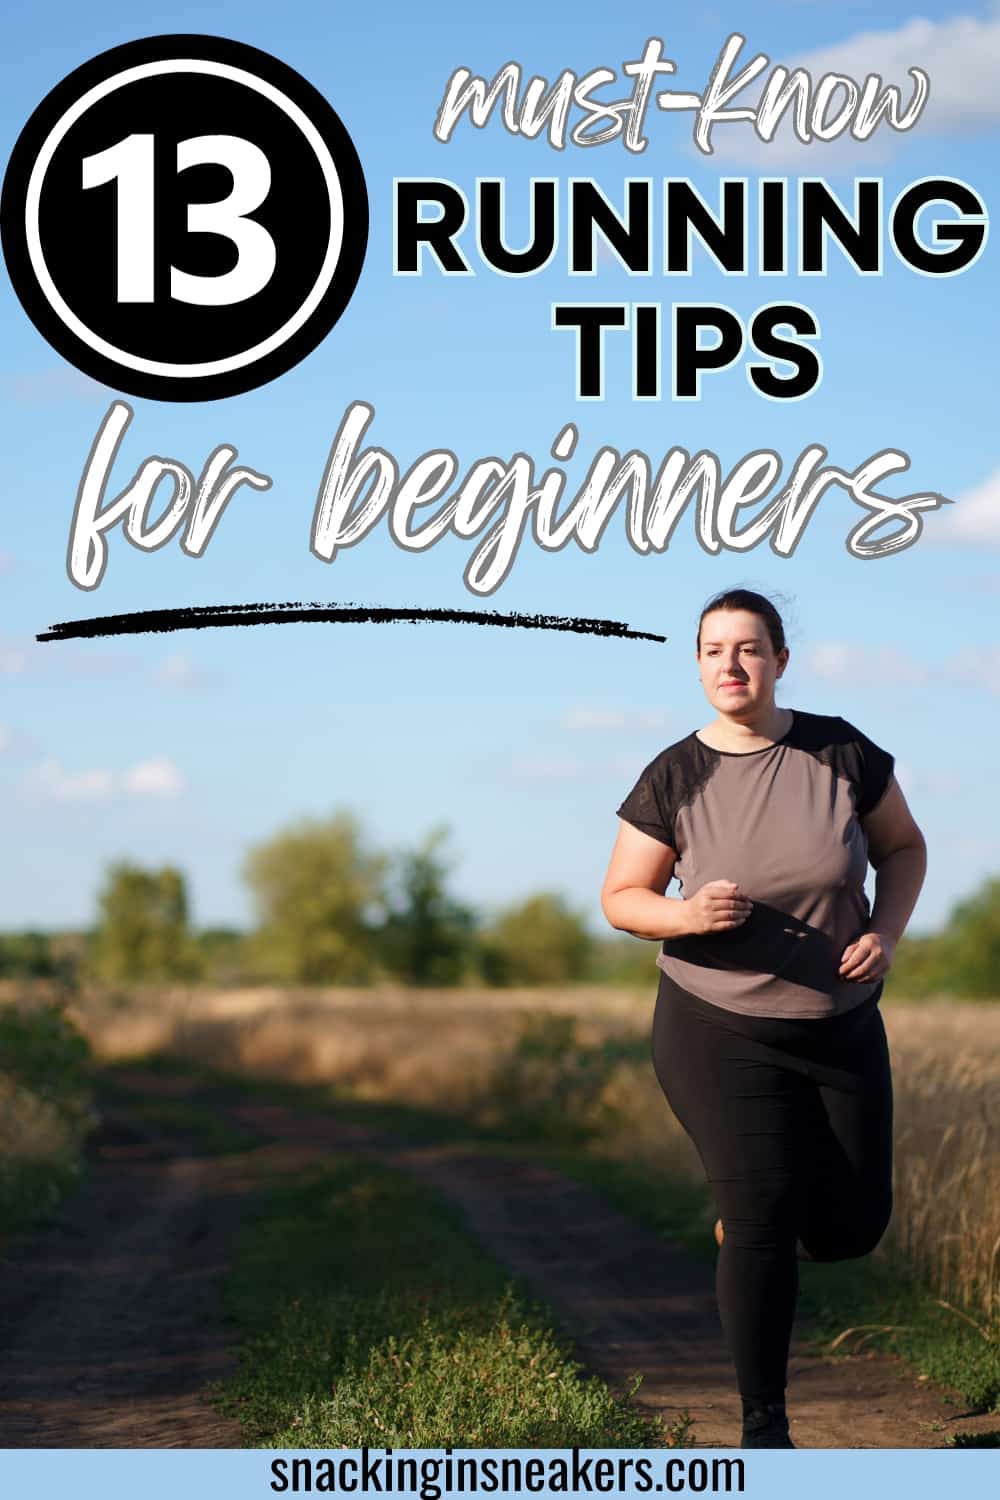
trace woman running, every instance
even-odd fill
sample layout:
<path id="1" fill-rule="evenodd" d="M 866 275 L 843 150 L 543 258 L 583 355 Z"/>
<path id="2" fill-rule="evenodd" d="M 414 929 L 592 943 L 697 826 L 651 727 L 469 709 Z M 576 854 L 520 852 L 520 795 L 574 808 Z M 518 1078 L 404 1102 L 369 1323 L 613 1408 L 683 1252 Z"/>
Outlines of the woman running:
<path id="1" fill-rule="evenodd" d="M 716 1287 L 720 1314 L 743 1396 L 743 1447 L 792 1447 L 785 1407 L 788 1355 L 798 1287 L 797 1257 L 834 1261 L 867 1254 L 878 1244 L 891 1214 L 892 1085 L 879 999 L 895 948 L 916 903 L 926 869 L 925 843 L 893 774 L 894 759 L 844 719 L 776 706 L 774 689 L 790 658 L 780 617 L 771 601 L 740 588 L 716 596 L 701 613 L 696 654 L 703 689 L 718 717 L 669 747 L 648 765 L 617 812 L 622 821 L 602 893 L 603 910 L 612 926 L 663 943 L 652 1042 L 654 1069 L 669 1104 L 698 1149 L 719 1213 Z M 871 911 L 863 887 L 869 860 L 877 872 Z M 675 874 L 682 886 L 680 899 L 663 894 Z"/>

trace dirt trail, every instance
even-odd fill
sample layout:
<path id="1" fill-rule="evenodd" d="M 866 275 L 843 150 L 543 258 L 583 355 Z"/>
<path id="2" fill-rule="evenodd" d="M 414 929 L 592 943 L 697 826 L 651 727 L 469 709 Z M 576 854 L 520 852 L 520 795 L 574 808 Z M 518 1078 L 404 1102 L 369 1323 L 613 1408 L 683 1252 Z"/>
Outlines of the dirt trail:
<path id="1" fill-rule="evenodd" d="M 47 1228 L 8 1247 L 0 1280 L 0 1447 L 237 1447 L 241 1441 L 238 1424 L 215 1413 L 205 1389 L 232 1367 L 231 1333 L 223 1321 L 219 1290 L 238 1224 L 271 1173 L 285 1175 L 336 1150 L 361 1150 L 410 1171 L 460 1208 L 471 1231 L 540 1298 L 548 1302 L 573 1339 L 580 1360 L 620 1391 L 641 1370 L 640 1404 L 671 1421 L 688 1410 L 699 1447 L 731 1446 L 738 1432 L 738 1405 L 715 1311 L 711 1271 L 618 1212 L 601 1196 L 544 1167 L 452 1146 L 411 1144 L 327 1116 L 303 1117 L 282 1106 L 232 1102 L 217 1094 L 211 1101 L 232 1123 L 271 1143 L 228 1156 L 199 1156 L 180 1139 L 156 1134 L 112 1113 L 94 1144 L 88 1181 Z M 794 1441 L 805 1447 L 941 1447 L 952 1432 L 995 1431 L 997 1416 L 970 1414 L 894 1360 L 878 1357 L 826 1360 L 796 1349 L 791 1370 L 790 1408 Z M 149 1090 L 190 1089 L 189 1084 L 136 1073 L 128 1081 Z"/>

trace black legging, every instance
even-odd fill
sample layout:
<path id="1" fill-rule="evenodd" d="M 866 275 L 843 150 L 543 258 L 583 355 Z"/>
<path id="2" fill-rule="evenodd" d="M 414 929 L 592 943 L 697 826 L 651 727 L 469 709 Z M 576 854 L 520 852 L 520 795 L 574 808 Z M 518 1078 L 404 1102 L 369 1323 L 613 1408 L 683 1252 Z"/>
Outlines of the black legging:
<path id="1" fill-rule="evenodd" d="M 853 1010 L 825 1020 L 737 1015 L 693 996 L 662 974 L 655 1011 L 652 1044 L 655 1072 L 670 1106 L 698 1149 L 725 1229 L 716 1280 L 720 1316 L 735 1364 L 741 1395 L 765 1401 L 783 1400 L 798 1284 L 797 1239 L 815 1260 L 836 1260 L 865 1255 L 879 1242 L 889 1220 L 892 1203 L 892 1090 L 888 1048 L 878 1003 L 882 987 Z"/>

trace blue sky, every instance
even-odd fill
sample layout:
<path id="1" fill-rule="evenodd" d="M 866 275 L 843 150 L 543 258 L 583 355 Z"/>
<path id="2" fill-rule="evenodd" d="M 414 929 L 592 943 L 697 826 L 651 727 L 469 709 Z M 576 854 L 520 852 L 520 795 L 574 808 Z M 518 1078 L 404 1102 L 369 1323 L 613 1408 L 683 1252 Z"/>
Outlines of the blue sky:
<path id="1" fill-rule="evenodd" d="M 931 281 L 890 259 L 883 278 L 862 278 L 834 252 L 825 278 L 724 278 L 703 255 L 692 278 L 630 278 L 606 258 L 593 281 L 566 278 L 563 258 L 534 278 L 510 281 L 481 267 L 468 279 L 392 277 L 392 177 L 447 177 L 472 193 L 476 176 L 504 176 L 516 236 L 531 176 L 592 176 L 618 201 L 624 176 L 690 175 L 708 195 L 720 173 L 822 175 L 849 198 L 853 176 L 883 176 L 887 204 L 912 180 L 939 173 L 970 182 L 991 210 L 996 196 L 1000 9 L 983 5 L 720 4 L 711 9 L 641 4 L 589 16 L 566 4 L 457 5 L 173 4 L 72 6 L 42 2 L 8 21 L 8 82 L 0 107 L 3 159 L 40 98 L 74 67 L 105 48 L 155 32 L 209 31 L 263 47 L 299 70 L 329 98 L 352 134 L 364 168 L 373 212 L 367 261 L 353 302 L 321 347 L 277 381 L 234 399 L 190 405 L 138 400 L 116 474 L 121 485 L 148 454 L 172 455 L 196 471 L 220 441 L 274 481 L 268 492 L 239 491 L 201 559 L 186 558 L 175 544 L 145 555 L 112 533 L 106 578 L 92 594 L 70 584 L 64 561 L 75 492 L 89 447 L 115 393 L 84 380 L 44 343 L 3 279 L 0 378 L 8 475 L 0 549 L 0 813 L 13 856 L 0 868 L 0 928 L 85 924 L 107 860 L 172 861 L 187 871 L 197 921 L 247 923 L 251 909 L 238 873 L 246 848 L 292 821 L 350 806 L 378 847 L 412 847 L 437 823 L 451 826 L 457 890 L 485 912 L 540 887 L 562 889 L 600 925 L 597 893 L 615 830 L 614 809 L 644 764 L 665 744 L 710 720 L 693 659 L 694 624 L 707 596 L 735 582 L 777 592 L 786 603 L 791 657 L 778 702 L 850 719 L 897 756 L 900 780 L 930 845 L 930 872 L 912 927 L 929 931 L 997 866 L 1000 829 L 993 765 L 1000 718 L 1000 459 L 996 444 L 995 243 L 965 275 Z M 347 406 L 361 399 L 377 409 L 370 436 L 406 466 L 429 448 L 453 448 L 463 472 L 482 455 L 527 452 L 544 468 L 555 433 L 572 420 L 579 428 L 577 483 L 597 447 L 714 449 L 728 468 L 751 449 L 773 447 L 786 462 L 817 441 L 847 470 L 885 446 L 910 454 L 912 471 L 887 491 L 938 490 L 959 502 L 928 518 L 923 538 L 900 555 L 859 562 L 844 545 L 861 512 L 842 490 L 830 490 L 790 559 L 767 548 L 706 555 L 685 518 L 666 553 L 637 556 L 614 520 L 597 551 L 544 552 L 528 540 L 489 608 L 615 618 L 669 637 L 667 645 L 456 626 L 289 626 L 45 644 L 32 638 L 55 620 L 147 608 L 288 598 L 473 609 L 481 604 L 461 582 L 473 546 L 450 537 L 426 553 L 402 553 L 383 524 L 328 566 L 309 554 L 309 527 L 329 445 Z M 838 60 L 902 83 L 907 62 L 927 67 L 933 102 L 915 130 L 855 147 L 761 148 L 742 126 L 717 134 L 718 160 L 698 158 L 687 117 L 649 113 L 647 152 L 631 156 L 620 144 L 564 150 L 461 123 L 446 146 L 430 132 L 448 74 L 460 64 L 488 76 L 511 57 L 543 76 L 622 64 L 657 35 L 679 67 L 673 86 L 701 91 L 723 41 L 736 30 L 776 62 Z M 806 400 L 780 405 L 754 393 L 739 366 L 709 379 L 700 403 L 632 402 L 627 342 L 609 343 L 606 400 L 574 400 L 572 339 L 549 329 L 553 301 L 595 299 L 726 302 L 744 315 L 776 297 L 803 302 L 820 318 L 824 381 Z"/>

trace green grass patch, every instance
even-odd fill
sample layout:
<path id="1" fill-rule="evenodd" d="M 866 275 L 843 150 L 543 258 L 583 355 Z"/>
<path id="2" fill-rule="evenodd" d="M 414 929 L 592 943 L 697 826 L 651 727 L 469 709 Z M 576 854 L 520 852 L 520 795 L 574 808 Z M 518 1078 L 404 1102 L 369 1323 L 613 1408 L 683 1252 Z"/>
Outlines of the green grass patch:
<path id="1" fill-rule="evenodd" d="M 222 1155 L 246 1151 L 264 1143 L 265 1138 L 236 1126 L 211 1102 L 197 1096 L 172 1098 L 149 1093 L 127 1084 L 115 1069 L 104 1068 L 100 1076 L 101 1101 L 112 1105 L 158 1133 L 179 1137 L 203 1155 Z"/>
<path id="2" fill-rule="evenodd" d="M 1000 1410 L 1000 1333 L 973 1325 L 962 1312 L 942 1304 L 933 1292 L 910 1274 L 905 1266 L 886 1258 L 873 1257 L 857 1261 L 828 1264 L 803 1264 L 800 1268 L 800 1313 L 805 1332 L 813 1343 L 825 1347 L 838 1340 L 838 1348 L 847 1354 L 869 1349 L 895 1353 L 927 1377 L 956 1389 L 968 1403 L 983 1411 Z"/>
<path id="3" fill-rule="evenodd" d="M 92 1122 L 88 1045 L 56 1004 L 24 1005 L 13 1003 L 0 1006 L 0 1225 L 4 1234 L 25 1228 L 55 1209 L 62 1198 L 78 1184 L 82 1170 L 82 1145 Z"/>
<path id="4" fill-rule="evenodd" d="M 396 1447 L 633 1447 L 670 1445 L 677 1436 L 614 1397 L 599 1379 L 585 1376 L 544 1314 L 466 1232 L 450 1208 L 401 1173 L 353 1157 L 276 1190 L 261 1215 L 246 1228 L 227 1288 L 227 1310 L 243 1331 L 239 1373 L 221 1392 L 222 1409 L 239 1416 L 249 1446 L 324 1448 L 373 1445 Z"/>

